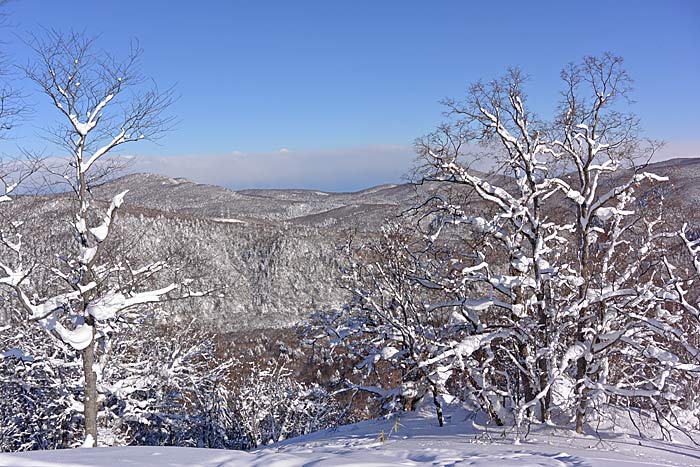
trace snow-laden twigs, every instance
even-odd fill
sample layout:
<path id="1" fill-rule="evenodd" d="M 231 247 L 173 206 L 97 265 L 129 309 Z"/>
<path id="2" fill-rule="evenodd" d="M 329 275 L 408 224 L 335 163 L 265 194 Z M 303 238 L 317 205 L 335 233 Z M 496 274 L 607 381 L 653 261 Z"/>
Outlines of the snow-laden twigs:
<path id="1" fill-rule="evenodd" d="M 369 390 L 398 406 L 412 407 L 414 397 L 432 393 L 439 413 L 441 401 L 456 396 L 486 411 L 497 423 L 513 422 L 519 431 L 532 420 L 549 423 L 553 414 L 567 414 L 581 433 L 588 417 L 610 404 L 652 409 L 661 423 L 671 424 L 675 413 L 697 406 L 697 398 L 681 387 L 697 373 L 697 345 L 689 336 L 698 335 L 698 309 L 692 283 L 700 274 L 700 242 L 684 227 L 678 235 L 663 216 L 662 201 L 646 188 L 669 180 L 637 165 L 638 158 L 653 154 L 653 144 L 646 155 L 636 135 L 637 120 L 618 109 L 618 100 L 627 93 L 629 80 L 617 56 L 590 57 L 562 72 L 565 88 L 556 121 L 540 122 L 527 109 L 522 74 L 516 70 L 499 80 L 473 85 L 465 103 L 447 100 L 449 121 L 416 143 L 422 162 L 420 183 L 434 190 L 424 202 L 406 213 L 416 219 L 415 229 L 404 225 L 371 246 L 372 254 L 360 253 L 348 261 L 347 277 L 354 300 L 324 324 L 334 343 L 359 356 L 359 367 L 367 377 L 391 369 L 401 383 L 394 386 L 353 382 L 355 389 Z M 491 174 L 474 171 L 468 157 L 481 146 L 495 161 Z M 680 237 L 691 260 L 693 279 L 673 253 Z M 688 394 L 690 403 L 674 394 Z"/>
<path id="2" fill-rule="evenodd" d="M 37 55 L 36 63 L 25 69 L 29 78 L 36 83 L 63 120 L 53 134 L 59 146 L 68 151 L 69 166 L 64 173 L 74 191 L 75 209 L 69 222 L 73 227 L 73 243 L 66 244 L 64 251 L 55 252 L 59 264 L 48 258 L 44 260 L 58 285 L 48 293 L 38 293 L 33 269 L 23 265 L 21 234 L 2 231 L 1 244 L 14 255 L 14 264 L 0 263 L 0 284 L 13 292 L 27 322 L 37 322 L 82 356 L 84 377 L 84 397 L 83 401 L 86 439 L 99 442 L 97 430 L 98 398 L 98 376 L 96 361 L 98 342 L 106 339 L 108 329 L 114 330 L 113 323 L 164 300 L 178 288 L 178 284 L 157 284 L 154 274 L 163 268 L 162 262 L 147 266 L 139 271 L 130 271 L 113 257 L 118 240 L 113 233 L 119 210 L 125 199 L 126 191 L 116 194 L 105 210 L 100 209 L 91 194 L 91 181 L 97 168 L 113 149 L 124 144 L 155 136 L 167 129 L 170 119 L 162 114 L 173 98 L 170 92 L 161 93 L 156 89 L 144 89 L 135 66 L 140 52 L 137 48 L 122 62 L 100 53 L 95 53 L 93 41 L 78 34 L 64 35 L 48 30 L 45 39 L 35 37 L 29 42 Z M 14 186 L 6 183 L 0 202 L 9 200 Z"/>

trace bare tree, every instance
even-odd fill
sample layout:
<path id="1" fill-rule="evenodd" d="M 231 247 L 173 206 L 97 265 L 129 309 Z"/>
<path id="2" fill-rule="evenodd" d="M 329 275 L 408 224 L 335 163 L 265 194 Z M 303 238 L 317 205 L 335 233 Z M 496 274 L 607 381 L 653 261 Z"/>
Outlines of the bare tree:
<path id="1" fill-rule="evenodd" d="M 14 260 L 0 265 L 4 273 L 0 283 L 13 290 L 26 314 L 26 320 L 39 323 L 81 354 L 85 384 L 84 397 L 85 446 L 93 446 L 97 441 L 97 425 L 98 403 L 97 380 L 100 369 L 95 357 L 97 345 L 107 336 L 100 328 L 124 313 L 158 301 L 179 287 L 174 282 L 153 290 L 145 282 L 166 266 L 161 262 L 134 267 L 130 263 L 110 259 L 106 252 L 111 230 L 126 192 L 115 195 L 108 207 L 102 207 L 92 199 L 90 188 L 104 173 L 97 167 L 116 149 L 126 144 L 157 137 L 170 127 L 173 120 L 164 113 L 173 100 L 172 90 L 162 92 L 154 85 L 149 85 L 137 69 L 141 50 L 134 44 L 124 60 L 119 60 L 106 53 L 97 51 L 93 39 L 77 33 L 64 34 L 48 30 L 43 37 L 33 36 L 28 43 L 36 53 L 37 61 L 25 67 L 26 75 L 36 83 L 60 116 L 59 122 L 47 130 L 51 140 L 66 152 L 66 169 L 61 175 L 71 188 L 74 202 L 73 217 L 69 222 L 72 228 L 74 242 L 56 255 L 58 262 L 49 266 L 51 273 L 61 291 L 41 297 L 32 283 L 32 275 L 37 265 L 24 265 L 20 233 L 4 233 L 1 238 L 3 246 L 14 254 Z"/>
<path id="2" fill-rule="evenodd" d="M 11 70 L 9 59 L 4 50 L 7 44 L 3 41 L 0 41 L 0 139 L 5 138 L 8 133 L 14 126 L 19 118 L 26 114 L 27 108 L 23 101 L 21 92 L 10 84 Z M 7 18 L 3 10 L 8 0 L 0 0 L 0 29 L 7 27 Z"/>
<path id="3" fill-rule="evenodd" d="M 588 330 L 602 326 L 605 303 L 588 304 L 591 290 L 604 288 L 601 282 L 611 271 L 600 270 L 611 266 L 626 241 L 620 238 L 622 232 L 630 230 L 631 223 L 623 219 L 631 214 L 634 189 L 643 179 L 658 180 L 662 178 L 643 172 L 643 167 L 651 159 L 659 143 L 642 140 L 639 136 L 639 120 L 634 114 L 622 110 L 618 104 L 628 98 L 632 82 L 623 65 L 622 57 L 607 53 L 600 57 L 586 57 L 580 65 L 570 64 L 561 72 L 565 84 L 556 125 L 560 132 L 554 135 L 551 150 L 554 157 L 574 170 L 567 197 L 576 213 L 574 218 L 577 270 L 582 280 L 578 288 L 577 302 L 583 304 L 577 321 L 576 340 L 597 345 L 599 340 L 591 337 Z M 576 416 L 576 431 L 582 433 L 587 401 L 586 377 L 590 360 L 585 353 L 578 357 L 576 377 L 579 405 Z M 612 190 L 602 188 L 603 177 L 629 167 L 634 173 Z M 601 228 L 601 222 L 613 218 L 606 252 L 601 254 L 597 241 Z M 610 202 L 616 202 L 618 206 L 610 207 Z M 617 274 L 622 272 L 617 264 Z"/>
<path id="4" fill-rule="evenodd" d="M 653 409 L 669 420 L 675 403 L 667 398 L 664 389 L 697 371 L 697 355 L 680 341 L 681 332 L 661 332 L 674 328 L 673 319 L 691 322 L 692 306 L 687 317 L 672 317 L 688 283 L 674 277 L 675 266 L 663 267 L 668 242 L 677 236 L 652 209 L 660 200 L 638 193 L 647 186 L 667 180 L 644 170 L 658 144 L 640 138 L 638 120 L 622 106 L 632 84 L 619 57 L 608 54 L 584 59 L 580 65 L 569 65 L 562 73 L 564 90 L 557 118 L 551 122 L 542 121 L 528 109 L 524 74 L 514 69 L 500 79 L 471 86 L 465 101 L 446 100 L 448 121 L 416 144 L 424 163 L 421 181 L 441 187 L 423 206 L 429 225 L 425 230 L 426 239 L 434 243 L 441 239 L 456 246 L 465 235 L 481 237 L 481 245 L 465 241 L 440 279 L 428 285 L 442 287 L 446 294 L 462 293 L 466 320 L 485 330 L 501 330 L 506 336 L 482 343 L 483 351 L 489 353 L 491 370 L 487 378 L 479 377 L 482 393 L 500 394 L 517 427 L 538 412 L 542 422 L 551 420 L 553 388 L 573 385 L 566 398 L 575 406 L 576 429 L 581 433 L 592 395 L 600 405 L 612 402 Z M 473 170 L 474 152 L 492 153 L 494 172 L 486 174 Z M 625 366 L 627 373 L 611 369 L 612 363 L 632 356 L 637 368 Z M 483 401 L 491 411 L 497 401 Z"/>
<path id="5" fill-rule="evenodd" d="M 436 301 L 444 295 L 431 296 L 430 273 L 426 268 L 431 262 L 440 262 L 440 255 L 433 251 L 430 257 L 416 253 L 425 242 L 409 229 L 390 224 L 385 226 L 379 239 L 354 246 L 350 243 L 345 249 L 347 257 L 341 283 L 350 293 L 352 300 L 338 313 L 321 316 L 315 327 L 330 337 L 331 347 L 336 347 L 360 360 L 355 368 L 362 381 L 358 384 L 349 380 L 344 381 L 350 389 L 364 391 L 377 399 L 383 409 L 391 412 L 402 408 L 413 410 L 417 402 L 427 395 L 432 398 L 439 425 L 444 425 L 442 399 L 447 393 L 446 382 L 450 375 L 449 367 L 462 356 L 454 351 L 453 344 L 463 333 L 460 325 L 451 324 L 451 311 L 463 304 L 458 300 Z M 440 289 L 437 283 L 433 288 Z"/>

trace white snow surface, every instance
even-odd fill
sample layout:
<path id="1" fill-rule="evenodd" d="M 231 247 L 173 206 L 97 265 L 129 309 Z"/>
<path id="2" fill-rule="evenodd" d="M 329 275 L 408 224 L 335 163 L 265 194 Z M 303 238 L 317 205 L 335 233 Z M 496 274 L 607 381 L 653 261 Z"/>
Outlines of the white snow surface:
<path id="1" fill-rule="evenodd" d="M 237 223 L 243 224 L 247 224 L 247 222 L 239 219 L 233 218 L 213 218 L 212 220 L 216 222 L 224 223 L 228 223 L 239 224 Z"/>
<path id="2" fill-rule="evenodd" d="M 405 414 L 400 418 L 374 420 L 311 434 L 250 452 L 168 447 L 117 447 L 0 454 L 0 466 L 70 467 L 87 466 L 104 467 L 117 465 L 133 467 L 164 465 L 176 467 L 192 466 L 209 467 L 325 467 L 335 466 L 358 467 L 412 466 L 435 466 L 452 467 L 473 466 L 562 467 L 566 466 L 589 467 L 615 466 L 634 467 L 677 466 L 700 466 L 700 449 L 681 439 L 674 443 L 640 436 L 603 422 L 598 435 L 577 435 L 570 430 L 553 426 L 534 426 L 520 445 L 513 444 L 513 433 L 494 427 L 487 428 L 478 418 L 474 420 L 466 411 L 448 410 L 446 425 L 440 429 L 428 405 L 417 413 Z M 379 440 L 383 431 L 386 440 Z"/>
<path id="3" fill-rule="evenodd" d="M 83 350 L 93 341 L 93 330 L 91 326 L 83 323 L 78 325 L 72 330 L 66 328 L 58 322 L 53 323 L 53 328 L 60 336 L 63 342 L 70 344 L 75 350 Z"/>

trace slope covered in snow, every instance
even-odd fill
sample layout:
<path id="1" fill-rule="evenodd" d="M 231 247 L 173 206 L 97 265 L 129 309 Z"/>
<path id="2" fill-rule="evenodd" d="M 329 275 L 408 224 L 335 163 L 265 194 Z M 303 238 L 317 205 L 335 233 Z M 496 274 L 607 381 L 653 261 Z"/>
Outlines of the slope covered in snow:
<path id="1" fill-rule="evenodd" d="M 338 286 L 338 246 L 345 244 L 351 231 L 365 238 L 375 238 L 386 219 L 397 220 L 397 215 L 427 199 L 436 190 L 435 185 L 383 185 L 352 193 L 323 193 L 311 190 L 233 190 L 152 174 L 132 174 L 93 188 L 93 194 L 107 206 L 114 195 L 129 189 L 120 212 L 116 228 L 135 246 L 130 253 L 141 262 L 176 256 L 196 276 L 215 286 L 228 286 L 226 298 L 198 301 L 196 317 L 205 319 L 209 325 L 228 332 L 257 328 L 283 328 L 300 322 L 314 312 L 340 306 L 347 293 Z M 33 234 L 24 238 L 28 251 L 53 251 L 70 238 L 69 225 L 63 221 L 70 212 L 71 206 L 66 197 L 60 194 L 52 196 L 22 196 L 10 206 L 12 216 L 23 220 Z M 668 219 L 678 219 L 678 226 L 687 221 L 692 226 L 698 223 L 700 159 L 678 159 L 654 164 L 645 169 L 671 178 L 671 183 L 660 186 Z M 165 305 L 168 310 L 185 318 L 192 306 L 183 302 L 171 302 Z M 464 205 L 476 210 L 481 209 L 473 199 Z M 502 177 L 497 181 L 504 186 L 510 182 Z M 405 222 L 415 221 L 404 217 Z"/>
<path id="2" fill-rule="evenodd" d="M 445 427 L 439 428 L 432 413 L 426 408 L 424 412 L 413 413 L 398 419 L 373 420 L 313 434 L 250 452 L 168 447 L 122 447 L 0 454 L 0 466 L 66 467 L 71 466 L 112 466 L 117 464 L 136 467 L 156 465 L 218 467 L 299 467 L 359 466 L 368 467 L 399 466 L 495 466 L 592 467 L 615 466 L 639 467 L 700 465 L 700 449 L 681 439 L 671 442 L 653 439 L 653 431 L 641 436 L 628 428 L 629 422 L 622 418 L 615 420 L 615 429 L 610 422 L 603 422 L 598 428 L 598 434 L 577 435 L 569 430 L 548 426 L 533 427 L 526 439 L 519 445 L 513 444 L 513 433 L 493 427 L 489 428 L 463 411 L 452 411 Z"/>

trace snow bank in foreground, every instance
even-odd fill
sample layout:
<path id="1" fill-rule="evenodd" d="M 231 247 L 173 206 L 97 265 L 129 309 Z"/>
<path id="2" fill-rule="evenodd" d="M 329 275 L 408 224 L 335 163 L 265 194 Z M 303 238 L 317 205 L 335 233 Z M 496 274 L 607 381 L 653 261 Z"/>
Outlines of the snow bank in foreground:
<path id="1" fill-rule="evenodd" d="M 431 414 L 410 414 L 398 420 L 375 420 L 308 435 L 252 452 L 246 452 L 185 448 L 155 447 L 127 447 L 84 449 L 6 454 L 0 454 L 0 466 L 65 467 L 89 466 L 104 467 L 119 465 L 133 467 L 160 465 L 174 466 L 227 467 L 328 467 L 332 466 L 369 467 L 430 465 L 435 466 L 563 467 L 568 466 L 594 467 L 609 466 L 643 467 L 666 466 L 700 466 L 700 449 L 685 444 L 646 439 L 611 429 L 600 431 L 598 436 L 578 436 L 570 431 L 553 427 L 535 427 L 521 445 L 513 445 L 511 434 L 475 423 L 464 412 L 452 412 L 446 427 L 438 428 Z M 387 437 L 384 442 L 380 441 L 381 432 Z"/>

